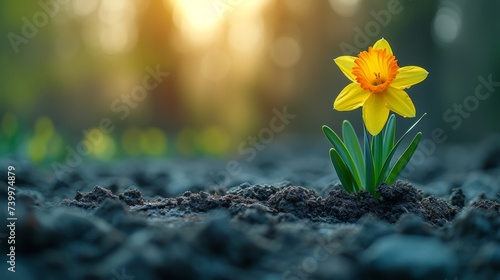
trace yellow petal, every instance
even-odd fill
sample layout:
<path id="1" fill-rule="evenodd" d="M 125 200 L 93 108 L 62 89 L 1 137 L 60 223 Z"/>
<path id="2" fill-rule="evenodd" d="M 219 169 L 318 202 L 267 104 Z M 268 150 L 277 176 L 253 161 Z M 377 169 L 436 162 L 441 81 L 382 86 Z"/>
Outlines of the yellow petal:
<path id="1" fill-rule="evenodd" d="M 378 93 L 374 93 L 376 94 L 371 94 L 369 98 L 365 102 L 363 106 L 363 118 L 366 128 L 371 135 L 376 135 L 380 133 L 384 126 L 388 118 L 389 112 L 386 106 L 386 99 L 384 94 Z"/>
<path id="2" fill-rule="evenodd" d="M 386 49 L 386 53 L 389 54 L 393 54 L 392 49 L 389 43 L 383 38 L 379 40 L 373 45 L 373 49 Z"/>
<path id="3" fill-rule="evenodd" d="M 369 97 L 371 93 L 361 88 L 359 84 L 355 83 L 351 83 L 342 90 L 336 99 L 334 103 L 334 109 L 341 111 L 348 111 L 356 109 L 363 105 L 366 99 Z"/>
<path id="4" fill-rule="evenodd" d="M 355 65 L 354 61 L 357 57 L 349 56 L 341 56 L 334 59 L 334 61 L 347 78 L 351 80 L 351 81 L 355 81 L 356 80 L 356 76 L 352 73 L 352 69 Z"/>
<path id="5" fill-rule="evenodd" d="M 415 117 L 416 111 L 415 107 L 411 99 L 406 92 L 400 89 L 390 87 L 385 92 L 386 96 L 387 108 L 392 111 L 393 111 L 402 116 L 407 117 Z"/>
<path id="6" fill-rule="evenodd" d="M 422 81 L 427 77 L 428 73 L 425 69 L 417 66 L 407 66 L 399 68 L 398 73 L 395 78 L 390 85 L 395 88 L 404 89 L 409 88 L 414 85 Z"/>

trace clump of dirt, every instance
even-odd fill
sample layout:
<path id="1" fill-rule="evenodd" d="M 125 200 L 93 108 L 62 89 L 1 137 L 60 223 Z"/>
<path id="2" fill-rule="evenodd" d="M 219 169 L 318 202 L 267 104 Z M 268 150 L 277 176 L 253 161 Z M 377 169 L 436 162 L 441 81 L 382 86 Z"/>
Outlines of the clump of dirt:
<path id="1" fill-rule="evenodd" d="M 431 196 L 425 198 L 421 201 L 421 205 L 425 208 L 426 216 L 427 220 L 434 224 L 443 225 L 447 222 L 452 220 L 457 213 L 459 208 L 450 207 L 450 204 L 443 199 L 438 198 Z"/>
<path id="2" fill-rule="evenodd" d="M 381 184 L 377 189 L 377 193 L 381 196 L 384 201 L 392 203 L 400 203 L 407 202 L 407 203 L 411 202 L 415 203 L 419 201 L 422 196 L 420 192 L 409 183 L 404 183 L 399 181 L 392 187 L 385 184 Z"/>
<path id="3" fill-rule="evenodd" d="M 96 207 L 106 199 L 118 200 L 118 196 L 114 195 L 111 191 L 100 186 L 95 186 L 92 191 L 87 193 L 77 192 L 74 200 L 64 199 L 62 202 L 63 205 L 71 206 L 75 206 L 86 209 L 92 209 Z"/>
<path id="4" fill-rule="evenodd" d="M 183 195 L 176 198 L 175 199 L 177 206 L 180 210 L 191 212 L 206 212 L 213 209 L 222 208 L 227 208 L 229 205 L 228 201 L 225 201 L 206 192 L 202 191 L 198 193 L 193 193 L 187 190 Z"/>
<path id="5" fill-rule="evenodd" d="M 61 204 L 68 206 L 74 206 L 86 209 L 93 209 L 99 206 L 103 202 L 107 199 L 114 200 L 118 200 L 123 202 L 129 206 L 140 205 L 144 204 L 144 199 L 142 198 L 142 194 L 139 190 L 135 189 L 127 190 L 122 193 L 118 195 L 113 194 L 111 190 L 104 188 L 100 186 L 95 186 L 92 191 L 87 193 L 77 192 L 74 200 L 66 199 L 62 200 Z"/>
<path id="6" fill-rule="evenodd" d="M 271 196 L 267 202 L 268 206 L 282 213 L 289 213 L 294 215 L 299 218 L 309 218 L 314 217 L 313 214 L 320 214 L 324 211 L 319 211 L 322 207 L 321 198 L 312 190 L 307 189 L 303 187 L 291 186 L 283 189 L 277 192 Z"/>
<path id="7" fill-rule="evenodd" d="M 479 209 L 490 211 L 494 211 L 500 214 L 500 204 L 497 202 L 492 200 L 486 199 L 480 199 L 482 200 L 474 201 L 469 205 L 474 208 Z"/>
<path id="8" fill-rule="evenodd" d="M 270 185 L 251 185 L 248 183 L 244 183 L 239 186 L 231 189 L 226 194 L 232 194 L 240 196 L 247 198 L 251 198 L 263 202 L 268 201 L 269 197 L 279 191 L 280 188 L 278 186 Z"/>
<path id="9" fill-rule="evenodd" d="M 422 199 L 421 195 L 412 185 L 405 183 L 403 184 L 398 182 L 395 186 L 389 186 L 385 184 L 380 185 L 377 189 L 377 193 L 381 196 L 380 200 L 363 191 L 356 195 L 347 193 L 342 189 L 331 191 L 325 201 L 325 213 L 329 215 L 333 215 L 342 222 L 354 223 L 363 216 L 369 213 L 387 222 L 394 223 L 398 220 L 400 216 L 406 213 L 412 213 L 422 218 L 426 218 L 425 208 L 419 203 Z"/>
<path id="10" fill-rule="evenodd" d="M 128 205 L 130 206 L 137 205 L 142 205 L 144 201 L 142 197 L 142 193 L 138 190 L 136 189 L 132 189 L 134 190 L 127 190 L 118 196 L 120 200 L 124 202 Z"/>

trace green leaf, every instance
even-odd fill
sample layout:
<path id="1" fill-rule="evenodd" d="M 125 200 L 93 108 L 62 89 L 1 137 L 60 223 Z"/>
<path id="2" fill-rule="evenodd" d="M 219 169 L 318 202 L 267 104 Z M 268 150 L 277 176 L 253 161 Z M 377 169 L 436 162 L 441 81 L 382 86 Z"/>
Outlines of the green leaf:
<path id="1" fill-rule="evenodd" d="M 383 157 L 385 162 L 385 158 L 386 159 L 394 145 L 395 139 L 396 126 L 395 119 L 395 115 L 391 114 L 384 130 L 383 147 Z"/>
<path id="2" fill-rule="evenodd" d="M 384 162 L 385 158 L 383 154 L 383 136 L 382 132 L 372 137 L 372 141 L 371 145 L 373 157 L 375 175 L 379 174 Z"/>
<path id="3" fill-rule="evenodd" d="M 373 159 L 370 144 L 367 133 L 366 129 L 365 127 L 364 136 L 364 149 L 365 165 L 365 169 L 366 173 L 364 189 L 368 192 L 373 195 L 375 194 L 375 187 L 376 189 L 375 182 L 374 172 Z"/>
<path id="4" fill-rule="evenodd" d="M 334 148 L 345 163 L 348 168 L 351 172 L 353 176 L 354 181 L 354 185 L 357 192 L 361 188 L 362 184 L 358 170 L 353 160 L 351 155 L 347 149 L 345 145 L 334 131 L 329 127 L 324 125 L 322 128 L 325 135 L 329 141 L 330 141 Z"/>
<path id="5" fill-rule="evenodd" d="M 364 161 L 360 144 L 354 129 L 349 121 L 345 120 L 343 123 L 342 132 L 343 139 L 346 146 L 358 170 L 362 185 L 360 187 L 364 184 L 365 174 L 364 165 Z"/>
<path id="6" fill-rule="evenodd" d="M 426 113 L 424 113 L 406 132 L 396 143 L 385 160 L 384 164 L 380 172 L 376 181 L 377 185 L 384 181 L 386 181 L 385 179 L 387 176 L 389 171 L 389 167 L 395 152 L 399 146 L 409 133 L 426 115 Z"/>
<path id="7" fill-rule="evenodd" d="M 416 150 L 421 139 L 422 133 L 420 132 L 416 134 L 416 135 L 408 147 L 397 161 L 389 173 L 388 177 L 385 181 L 386 184 L 391 185 L 395 182 L 399 175 L 409 162 L 411 158 Z"/>
<path id="8" fill-rule="evenodd" d="M 353 181 L 352 174 L 338 153 L 334 148 L 330 148 L 330 158 L 336 172 L 345 190 L 349 193 L 353 193 L 354 191 Z"/>

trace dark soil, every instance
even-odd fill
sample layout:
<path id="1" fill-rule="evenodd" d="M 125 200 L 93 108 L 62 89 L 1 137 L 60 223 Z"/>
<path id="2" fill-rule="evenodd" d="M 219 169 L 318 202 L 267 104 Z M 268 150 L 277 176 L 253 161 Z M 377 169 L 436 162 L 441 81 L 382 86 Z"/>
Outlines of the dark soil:
<path id="1" fill-rule="evenodd" d="M 269 185 L 251 185 L 246 184 L 227 194 L 214 196 L 206 192 L 193 193 L 189 191 L 178 197 L 172 198 L 160 198 L 153 200 L 144 200 L 139 190 L 128 190 L 117 195 L 100 186 L 95 186 L 91 193 L 77 193 L 74 200 L 64 199 L 61 204 L 67 206 L 74 206 L 85 209 L 92 209 L 97 208 L 107 199 L 122 202 L 129 206 L 129 211 L 142 213 L 148 216 L 162 215 L 174 211 L 183 215 L 208 212 L 212 210 L 224 210 L 233 215 L 238 215 L 248 209 L 256 208 L 263 209 L 271 215 L 290 214 L 300 219 L 305 219 L 315 222 L 342 223 L 355 223 L 365 215 L 370 214 L 384 222 L 395 223 L 403 214 L 411 213 L 419 217 L 424 221 L 434 225 L 443 224 L 452 220 L 460 209 L 451 205 L 445 200 L 433 197 L 425 197 L 410 184 L 398 182 L 395 186 L 380 185 L 377 190 L 383 199 L 378 199 L 365 192 L 361 192 L 357 195 L 348 193 L 341 189 L 331 190 L 326 198 L 319 196 L 315 191 L 297 186 L 277 187 Z M 489 206 L 497 202 L 487 200 L 483 200 L 472 204 L 472 207 L 486 209 L 494 208 L 496 206 Z"/>
<path id="2" fill-rule="evenodd" d="M 165 162 L 161 161 L 125 161 L 106 165 L 93 163 L 81 166 L 63 180 L 57 180 L 50 173 L 19 160 L 5 159 L 1 163 L 17 166 L 16 218 L 16 273 L 8 272 L 4 262 L 0 279 L 129 279 L 413 279 L 500 279 L 500 163 L 500 159 L 478 152 L 473 165 L 466 167 L 454 165 L 456 159 L 438 154 L 411 176 L 411 181 L 398 181 L 394 186 L 382 185 L 376 188 L 382 199 L 376 199 L 367 193 L 349 194 L 340 187 L 326 156 L 321 153 L 308 152 L 290 157 L 268 153 L 251 165 L 245 165 L 242 173 L 221 182 L 211 174 L 224 169 L 225 162 L 202 160 Z M 0 250 L 8 253 L 7 239 L 1 238 Z M 6 185 L 1 187 L 0 200 L 7 201 Z M 440 169 L 438 176 L 425 168 Z M 7 214 L 4 208 L 0 218 L 6 222 Z M 454 149 L 442 149 L 444 154 Z"/>

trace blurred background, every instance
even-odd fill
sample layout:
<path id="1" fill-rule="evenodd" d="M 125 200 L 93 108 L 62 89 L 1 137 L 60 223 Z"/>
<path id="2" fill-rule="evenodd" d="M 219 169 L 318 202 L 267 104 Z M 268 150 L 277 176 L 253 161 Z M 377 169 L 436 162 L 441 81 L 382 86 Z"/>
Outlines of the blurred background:
<path id="1" fill-rule="evenodd" d="M 350 119 L 361 133 L 361 111 L 337 112 L 332 109 L 333 100 L 349 82 L 332 60 L 339 55 L 355 55 L 383 37 L 390 42 L 400 66 L 415 65 L 424 67 L 431 73 L 424 82 L 408 90 L 417 108 L 417 115 L 428 113 L 420 128 L 429 137 L 434 129 L 440 128 L 447 134 L 449 143 L 477 141 L 500 131 L 498 106 L 500 86 L 483 86 L 479 100 L 475 89 L 489 79 L 500 83 L 500 2 L 495 0 L 484 1 L 450 0 L 433 1 L 387 0 L 382 1 L 350 0 L 72 0 L 11 1 L 2 0 L 0 5 L 1 55 L 0 86 L 0 154 L 25 156 L 38 165 L 66 158 L 69 148 L 77 151 L 82 141 L 95 139 L 99 143 L 87 149 L 90 158 L 106 160 L 124 157 L 170 157 L 239 155 L 242 148 L 252 147 L 252 137 L 260 144 L 292 135 L 304 139 L 322 139 L 321 125 L 328 124 L 338 131 L 343 119 Z M 400 133 L 416 120 L 398 118 Z M 283 121 L 283 110 L 296 117 Z"/>

